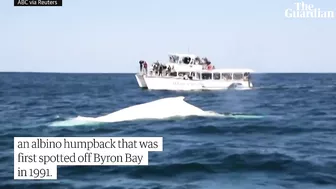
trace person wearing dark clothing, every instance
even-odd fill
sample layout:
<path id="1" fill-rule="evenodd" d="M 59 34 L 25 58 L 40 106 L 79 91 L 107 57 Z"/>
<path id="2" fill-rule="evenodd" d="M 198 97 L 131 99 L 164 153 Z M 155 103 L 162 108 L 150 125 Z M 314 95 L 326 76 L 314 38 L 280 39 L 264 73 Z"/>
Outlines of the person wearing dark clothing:
<path id="1" fill-rule="evenodd" d="M 172 67 L 168 66 L 166 75 L 169 75 L 171 72 L 171 68 Z"/>
<path id="2" fill-rule="evenodd" d="M 140 72 L 142 72 L 143 65 L 144 61 L 142 60 L 139 61 L 140 67 Z"/>
<path id="3" fill-rule="evenodd" d="M 251 89 L 251 77 L 250 73 L 248 73 L 247 77 L 248 83 L 248 85 Z"/>
<path id="4" fill-rule="evenodd" d="M 159 65 L 159 76 L 162 76 L 163 66 L 164 65 Z"/>
<path id="5" fill-rule="evenodd" d="M 155 63 L 153 67 L 153 68 L 156 76 L 158 73 L 158 65 Z"/>

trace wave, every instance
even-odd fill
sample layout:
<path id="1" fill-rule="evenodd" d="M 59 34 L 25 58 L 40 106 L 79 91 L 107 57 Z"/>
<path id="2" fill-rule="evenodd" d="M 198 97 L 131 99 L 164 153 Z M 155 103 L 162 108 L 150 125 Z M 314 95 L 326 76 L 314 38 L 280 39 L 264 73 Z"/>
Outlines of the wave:
<path id="1" fill-rule="evenodd" d="M 63 121 L 58 121 L 51 123 L 51 126 L 66 126 L 87 125 L 91 125 L 105 123 L 109 123 L 129 121 L 139 120 L 158 119 L 167 119 L 177 117 L 187 117 L 191 116 L 208 117 L 222 117 L 246 119 L 251 119 L 262 118 L 263 116 L 252 115 L 232 114 L 222 114 L 212 111 L 204 111 L 201 109 L 184 101 L 185 97 L 181 96 L 177 97 L 173 97 L 165 98 L 146 103 L 141 104 L 122 109 L 104 116 L 96 117 L 85 117 L 81 116 Z"/>
<path id="2" fill-rule="evenodd" d="M 336 178 L 333 174 L 336 169 L 336 163 L 326 164 L 317 164 L 309 161 L 301 160 L 295 158 L 281 153 L 268 153 L 266 154 L 254 152 L 246 152 L 244 153 L 238 153 L 223 155 L 217 154 L 211 154 L 215 158 L 211 161 L 198 160 L 190 161 L 183 161 L 183 157 L 179 157 L 179 164 L 175 161 L 167 163 L 154 163 L 154 162 L 147 166 L 131 166 L 127 167 L 123 166 L 103 167 L 98 166 L 92 167 L 81 166 L 76 168 L 69 166 L 62 166 L 59 171 L 60 177 L 65 177 L 65 175 L 78 175 L 82 176 L 84 172 L 88 175 L 96 174 L 107 175 L 125 175 L 129 178 L 136 179 L 166 178 L 179 177 L 194 175 L 198 173 L 207 175 L 211 174 L 232 173 L 251 173 L 262 172 L 284 174 L 286 175 L 288 180 L 299 181 L 305 183 L 309 182 L 319 184 L 336 184 Z M 208 154 L 206 153 L 201 155 L 204 156 Z M 323 175 L 321 172 L 323 169 Z"/>
<path id="3" fill-rule="evenodd" d="M 265 171 L 269 173 L 279 173 L 286 174 L 290 180 L 298 181 L 298 179 L 302 182 L 308 182 L 320 184 L 336 184 L 336 178 L 333 174 L 335 170 L 335 164 L 323 165 L 316 164 L 312 162 L 301 160 L 299 160 L 287 155 L 279 153 L 264 154 L 248 152 L 250 153 L 236 154 L 231 154 L 224 157 L 217 157 L 218 161 L 208 162 L 202 162 L 198 161 L 190 162 L 163 164 L 151 165 L 144 167 L 137 167 L 128 172 L 128 176 L 132 178 L 157 177 L 166 177 L 181 176 L 184 174 L 201 173 L 210 174 L 214 174 L 232 172 L 239 172 L 244 173 Z M 325 170 L 322 175 L 321 170 Z"/>

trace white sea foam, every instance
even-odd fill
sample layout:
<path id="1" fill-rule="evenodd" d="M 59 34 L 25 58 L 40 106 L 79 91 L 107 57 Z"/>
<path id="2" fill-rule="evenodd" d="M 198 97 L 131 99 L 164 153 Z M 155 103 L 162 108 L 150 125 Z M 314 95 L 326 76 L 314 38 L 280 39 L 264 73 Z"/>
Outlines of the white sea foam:
<path id="1" fill-rule="evenodd" d="M 94 124 L 103 123 L 108 123 L 128 121 L 150 119 L 166 119 L 176 117 L 201 116 L 199 117 L 239 117 L 243 119 L 244 115 L 225 115 L 210 111 L 204 111 L 201 109 L 184 101 L 185 97 L 181 96 L 175 97 L 165 98 L 142 104 L 136 105 L 126 108 L 120 110 L 104 116 L 93 118 L 95 117 L 84 117 L 80 116 L 68 120 L 55 122 L 50 125 L 53 126 L 69 126 Z M 258 116 L 252 116 L 245 115 L 246 118 L 258 118 Z"/>

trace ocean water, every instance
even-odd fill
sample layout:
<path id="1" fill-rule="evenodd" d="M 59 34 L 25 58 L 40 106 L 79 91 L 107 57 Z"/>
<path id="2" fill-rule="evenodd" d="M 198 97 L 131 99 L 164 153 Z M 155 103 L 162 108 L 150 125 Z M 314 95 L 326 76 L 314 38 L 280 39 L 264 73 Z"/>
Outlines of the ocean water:
<path id="1" fill-rule="evenodd" d="M 195 92 L 153 91 L 139 89 L 133 74 L 64 74 L 30 73 L 0 73 L 0 188 L 63 188 L 111 189 L 134 188 L 199 189 L 203 188 L 218 189 L 258 189 L 279 189 L 288 188 L 295 189 L 336 188 L 336 74 L 257 74 L 253 75 L 255 89 L 249 90 L 208 91 Z M 90 137 L 95 136 L 115 137 L 120 136 L 164 136 L 164 152 L 149 152 L 149 166 L 78 166 L 58 168 L 58 181 L 37 181 L 13 180 L 13 138 L 17 136 L 57 136 L 61 137 L 80 136 Z M 139 120 L 93 125 L 65 126 L 52 126 L 52 123 L 69 119 L 79 116 L 95 117 L 105 115 L 127 107 L 168 97 L 184 96 L 187 102 L 206 111 L 212 111 L 220 114 L 227 113 L 242 115 L 249 115 L 253 117 L 207 117 L 191 116 L 180 118 L 149 120 Z M 173 108 L 168 105 L 162 109 Z"/>

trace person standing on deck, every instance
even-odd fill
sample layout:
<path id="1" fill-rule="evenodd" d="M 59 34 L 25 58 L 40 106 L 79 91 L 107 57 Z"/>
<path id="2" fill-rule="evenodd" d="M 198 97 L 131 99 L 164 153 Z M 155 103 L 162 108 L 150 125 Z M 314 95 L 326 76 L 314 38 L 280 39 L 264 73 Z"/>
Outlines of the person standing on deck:
<path id="1" fill-rule="evenodd" d="M 170 64 L 167 69 L 166 75 L 169 75 L 171 73 L 171 69 Z"/>
<path id="2" fill-rule="evenodd" d="M 147 62 L 145 60 L 143 65 L 144 69 L 146 75 L 147 73 Z"/>
<path id="3" fill-rule="evenodd" d="M 246 73 L 246 78 L 248 82 L 248 86 L 251 88 L 252 87 L 251 84 L 251 77 L 250 73 Z"/>
<path id="4" fill-rule="evenodd" d="M 162 76 L 163 66 L 161 63 L 159 66 L 159 76 Z"/>
<path id="5" fill-rule="evenodd" d="M 142 60 L 139 61 L 140 67 L 140 74 L 142 72 L 143 64 L 144 61 Z"/>

